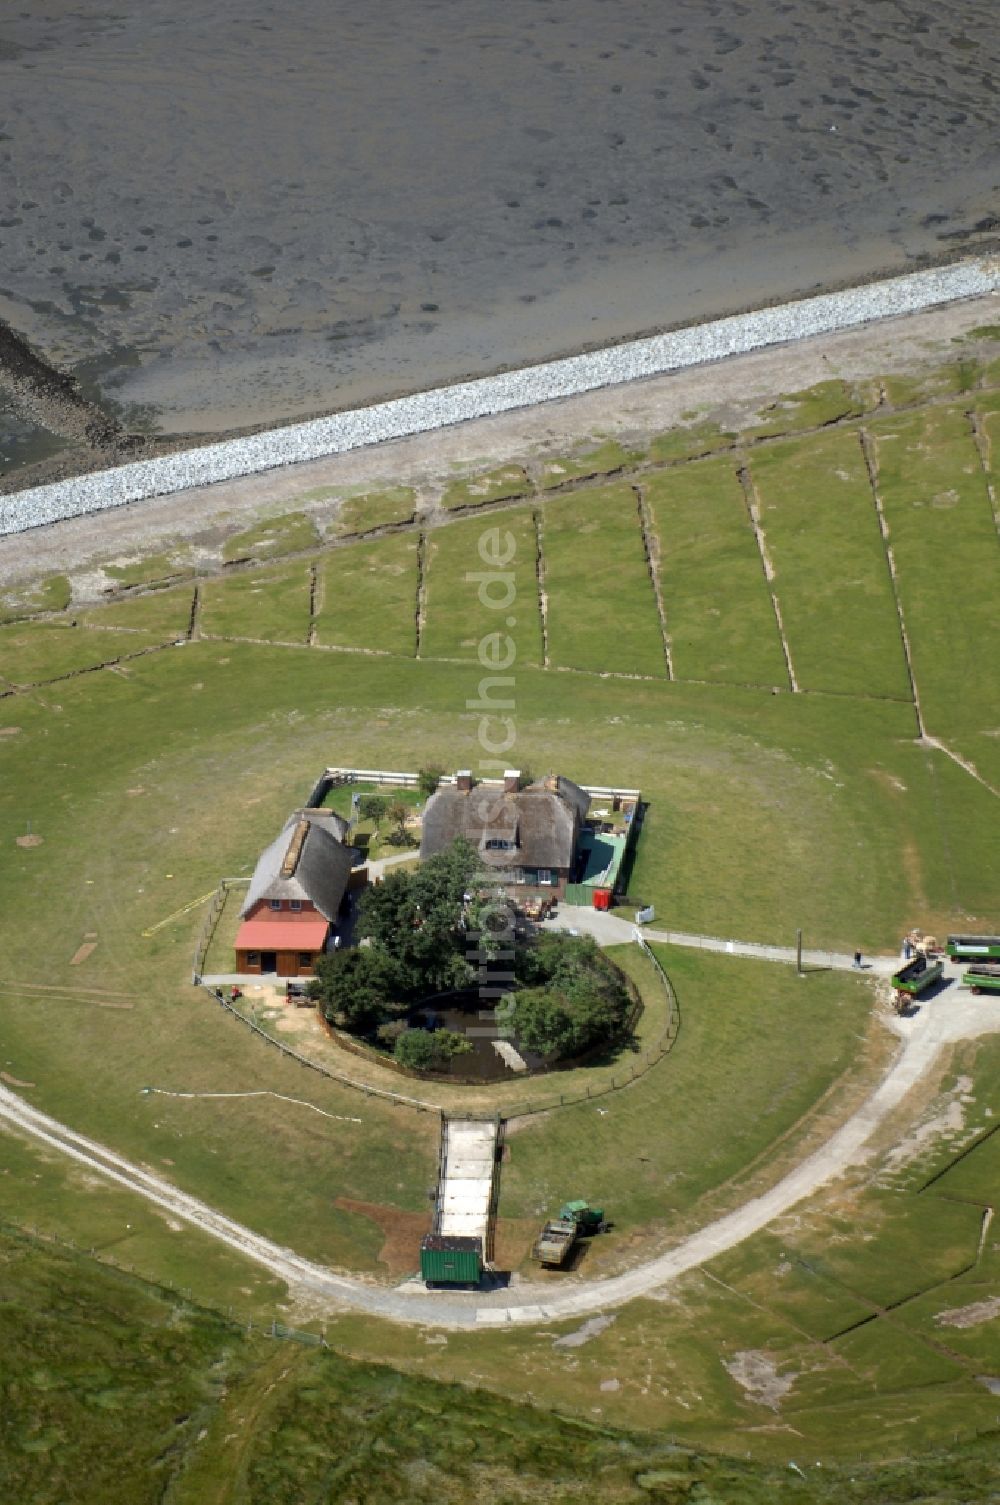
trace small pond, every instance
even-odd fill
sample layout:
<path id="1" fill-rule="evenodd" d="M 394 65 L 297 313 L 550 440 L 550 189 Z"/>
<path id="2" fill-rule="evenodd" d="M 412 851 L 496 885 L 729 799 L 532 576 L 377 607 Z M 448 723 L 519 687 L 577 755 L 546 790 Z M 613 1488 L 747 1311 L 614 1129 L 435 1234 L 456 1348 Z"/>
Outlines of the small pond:
<path id="1" fill-rule="evenodd" d="M 420 1006 L 411 1013 L 408 1021 L 411 1027 L 444 1028 L 465 1036 L 473 1046 L 471 1051 L 452 1058 L 448 1065 L 438 1069 L 434 1074 L 451 1075 L 457 1078 L 482 1082 L 509 1080 L 527 1074 L 508 1065 L 495 1042 L 507 1042 L 513 1047 L 530 1073 L 546 1068 L 544 1057 L 521 1046 L 518 1041 L 503 1030 L 503 999 L 496 1000 L 501 1016 L 499 1023 L 494 1000 L 481 1001 L 478 989 L 446 995 Z"/>

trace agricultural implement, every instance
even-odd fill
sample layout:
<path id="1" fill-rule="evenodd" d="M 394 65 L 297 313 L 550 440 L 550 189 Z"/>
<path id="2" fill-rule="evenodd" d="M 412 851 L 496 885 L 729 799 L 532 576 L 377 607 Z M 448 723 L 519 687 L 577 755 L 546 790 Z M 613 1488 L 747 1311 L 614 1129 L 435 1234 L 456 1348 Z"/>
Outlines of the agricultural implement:
<path id="1" fill-rule="evenodd" d="M 891 977 L 891 984 L 895 992 L 895 999 L 897 1010 L 902 1009 L 908 1001 L 924 992 L 936 982 L 943 974 L 943 961 L 939 959 L 931 961 L 921 952 Z"/>
<path id="2" fill-rule="evenodd" d="M 601 1232 L 606 1226 L 602 1209 L 593 1207 L 583 1199 L 564 1203 L 558 1219 L 547 1221 L 532 1249 L 533 1258 L 546 1267 L 557 1268 L 564 1265 L 576 1243 L 582 1237 Z"/>
<path id="3" fill-rule="evenodd" d="M 1000 965 L 982 964 L 977 964 L 969 967 L 963 976 L 963 984 L 975 994 L 988 993 L 994 993 L 1000 995 Z"/>
<path id="4" fill-rule="evenodd" d="M 978 963 L 1000 963 L 1000 936 L 972 936 L 950 935 L 946 939 L 946 951 L 949 958 L 960 961 L 970 961 Z"/>

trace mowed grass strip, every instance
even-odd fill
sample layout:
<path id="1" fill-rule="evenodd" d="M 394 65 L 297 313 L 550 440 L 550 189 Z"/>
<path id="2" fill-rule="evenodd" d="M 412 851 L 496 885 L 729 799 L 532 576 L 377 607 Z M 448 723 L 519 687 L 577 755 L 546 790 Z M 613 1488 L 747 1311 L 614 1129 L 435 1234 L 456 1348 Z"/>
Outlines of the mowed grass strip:
<path id="1" fill-rule="evenodd" d="M 771 446 L 751 453 L 750 468 L 760 503 L 760 517 L 797 680 L 803 689 L 909 698 L 909 685 L 891 578 L 859 437 L 853 430 L 840 430 Z"/>
<path id="2" fill-rule="evenodd" d="M 662 677 L 667 673 L 655 598 L 644 550 L 636 497 L 631 487 L 623 484 L 584 491 L 546 503 L 541 515 L 550 656 L 553 665 L 597 672 L 604 671 Z"/>
<path id="3" fill-rule="evenodd" d="M 516 650 L 516 662 L 539 665 L 544 661 L 536 572 L 537 542 L 533 514 L 527 509 L 519 509 L 495 518 L 463 520 L 435 530 L 428 535 L 426 558 L 426 619 L 422 647 L 423 657 L 476 659 L 480 642 L 491 634 L 509 635 Z M 502 643 L 493 657 L 506 657 L 508 651 Z"/>
<path id="4" fill-rule="evenodd" d="M 146 632 L 128 635 L 116 632 L 91 631 L 71 625 L 47 623 L 24 623 L 0 628 L 0 689 L 42 683 L 84 670 L 94 668 L 164 642 L 163 633 Z"/>
<path id="5" fill-rule="evenodd" d="M 890 535 L 920 701 L 927 728 L 969 758 L 994 787 L 1000 787 L 1000 659 L 996 650 L 1000 613 L 1000 564 L 995 523 L 983 472 L 966 413 L 960 407 L 948 405 L 872 425 L 877 455 L 879 489 Z"/>
<path id="6" fill-rule="evenodd" d="M 416 645 L 416 617 L 418 541 L 414 534 L 392 536 L 339 549 L 327 556 L 320 565 L 317 641 L 325 645 L 365 648 L 391 653 L 413 655 Z"/>
<path id="7" fill-rule="evenodd" d="M 255 570 L 206 582 L 202 589 L 200 628 L 205 635 L 306 644 L 309 627 L 311 579 L 310 566 L 303 562 L 297 562 L 276 572 Z"/>
<path id="8" fill-rule="evenodd" d="M 787 675 L 772 604 L 742 488 L 730 460 L 697 462 L 656 474 L 644 487 L 658 549 L 658 571 L 675 675 L 682 679 L 788 686 Z"/>

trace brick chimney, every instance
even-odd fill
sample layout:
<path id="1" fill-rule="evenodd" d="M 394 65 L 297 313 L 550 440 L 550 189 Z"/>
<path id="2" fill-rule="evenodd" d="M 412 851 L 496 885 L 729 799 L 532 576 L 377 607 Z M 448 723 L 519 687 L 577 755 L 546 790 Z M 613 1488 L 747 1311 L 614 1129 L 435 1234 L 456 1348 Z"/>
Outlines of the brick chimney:
<path id="1" fill-rule="evenodd" d="M 460 770 L 456 772 L 455 780 L 456 788 L 461 792 L 467 793 L 471 791 L 473 784 L 472 774 L 470 770 Z"/>
<path id="2" fill-rule="evenodd" d="M 515 770 L 509 769 L 504 771 L 503 782 L 504 792 L 510 794 L 517 793 L 519 788 L 520 778 L 520 770 Z"/>

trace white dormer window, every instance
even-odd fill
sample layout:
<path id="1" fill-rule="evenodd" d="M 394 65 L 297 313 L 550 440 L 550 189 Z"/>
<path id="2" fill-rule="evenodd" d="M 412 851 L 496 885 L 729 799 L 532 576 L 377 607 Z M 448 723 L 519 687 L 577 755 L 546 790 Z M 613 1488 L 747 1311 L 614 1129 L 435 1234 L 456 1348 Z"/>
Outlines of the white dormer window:
<path id="1" fill-rule="evenodd" d="M 282 907 L 282 901 L 279 899 L 271 899 L 269 902 L 271 911 L 280 911 Z"/>
<path id="2" fill-rule="evenodd" d="M 511 851 L 515 850 L 515 843 L 511 840 L 503 838 L 488 838 L 485 843 L 485 849 L 492 851 Z"/>
<path id="3" fill-rule="evenodd" d="M 291 900 L 289 903 L 289 907 L 291 911 L 301 911 L 302 907 L 301 901 L 297 900 Z"/>

